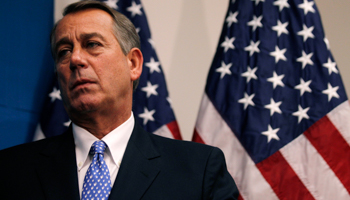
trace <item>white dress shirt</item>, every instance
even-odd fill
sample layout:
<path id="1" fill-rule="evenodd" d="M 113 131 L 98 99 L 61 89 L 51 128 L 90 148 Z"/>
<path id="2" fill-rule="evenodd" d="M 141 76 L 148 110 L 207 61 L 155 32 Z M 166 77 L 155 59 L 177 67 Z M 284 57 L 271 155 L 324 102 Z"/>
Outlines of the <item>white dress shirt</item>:
<path id="1" fill-rule="evenodd" d="M 101 139 L 108 145 L 104 153 L 104 159 L 109 170 L 111 178 L 112 188 L 114 183 L 121 164 L 122 159 L 128 142 L 132 132 L 135 122 L 132 112 L 130 118 L 118 127 L 109 133 Z M 86 130 L 73 123 L 72 122 L 73 133 L 75 144 L 76 158 L 78 175 L 79 191 L 81 198 L 83 184 L 85 175 L 92 161 L 93 156 L 89 155 L 90 148 L 94 142 L 100 140 Z"/>

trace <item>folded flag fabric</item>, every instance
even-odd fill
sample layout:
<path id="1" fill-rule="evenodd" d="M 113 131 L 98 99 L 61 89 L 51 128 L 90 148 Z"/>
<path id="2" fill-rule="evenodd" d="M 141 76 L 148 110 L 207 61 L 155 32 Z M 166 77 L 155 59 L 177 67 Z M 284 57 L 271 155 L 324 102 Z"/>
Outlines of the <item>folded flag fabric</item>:
<path id="1" fill-rule="evenodd" d="M 240 199 L 350 199 L 350 126 L 350 107 L 341 78 L 322 27 L 320 16 L 314 1 L 310 0 L 238 0 L 230 1 L 219 43 L 209 73 L 192 140 L 219 147 L 224 151 L 229 171 L 235 180 L 240 191 Z"/>

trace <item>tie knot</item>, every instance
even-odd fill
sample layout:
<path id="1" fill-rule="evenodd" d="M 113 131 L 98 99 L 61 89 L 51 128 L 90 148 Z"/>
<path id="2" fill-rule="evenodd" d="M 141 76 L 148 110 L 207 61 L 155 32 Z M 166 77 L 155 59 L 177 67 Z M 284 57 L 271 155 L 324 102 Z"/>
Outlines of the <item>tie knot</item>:
<path id="1" fill-rule="evenodd" d="M 106 148 L 106 145 L 104 141 L 100 140 L 98 141 L 96 141 L 92 144 L 89 154 L 94 155 L 96 153 L 103 154 Z"/>

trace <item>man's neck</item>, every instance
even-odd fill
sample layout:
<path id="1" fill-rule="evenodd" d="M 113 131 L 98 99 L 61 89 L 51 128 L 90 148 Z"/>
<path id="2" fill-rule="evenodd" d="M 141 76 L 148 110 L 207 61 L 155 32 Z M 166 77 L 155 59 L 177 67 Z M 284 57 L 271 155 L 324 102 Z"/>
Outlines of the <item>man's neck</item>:
<path id="1" fill-rule="evenodd" d="M 129 119 L 131 115 L 131 111 L 128 112 L 115 114 L 113 115 L 109 114 L 108 116 L 99 114 L 90 113 L 79 117 L 75 117 L 72 120 L 75 124 L 85 129 L 99 139 L 101 139 L 106 135 Z"/>

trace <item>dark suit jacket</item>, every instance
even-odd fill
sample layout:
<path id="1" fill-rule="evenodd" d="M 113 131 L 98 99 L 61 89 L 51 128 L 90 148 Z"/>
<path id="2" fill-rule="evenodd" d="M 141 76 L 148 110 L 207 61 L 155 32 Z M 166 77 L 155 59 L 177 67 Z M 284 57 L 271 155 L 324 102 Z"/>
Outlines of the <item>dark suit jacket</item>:
<path id="1" fill-rule="evenodd" d="M 148 133 L 136 124 L 128 144 L 116 179 L 111 192 L 109 199 L 128 200 L 140 199 L 165 200 L 175 199 L 179 200 L 216 199 L 220 200 L 237 198 L 238 190 L 233 180 L 227 171 L 223 153 L 217 148 L 195 143 L 168 139 Z M 62 135 L 27 144 L 21 145 L 0 151 L 0 199 L 58 199 L 62 200 L 79 199 L 79 194 L 75 153 L 75 146 L 71 127 Z"/>

